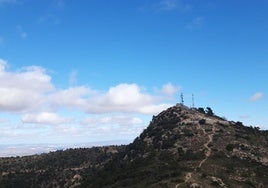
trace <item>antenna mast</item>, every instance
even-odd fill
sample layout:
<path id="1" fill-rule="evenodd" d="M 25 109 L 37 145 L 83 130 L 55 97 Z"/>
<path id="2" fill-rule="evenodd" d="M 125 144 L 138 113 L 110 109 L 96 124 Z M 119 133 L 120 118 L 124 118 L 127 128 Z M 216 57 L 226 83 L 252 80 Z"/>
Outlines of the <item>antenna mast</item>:
<path id="1" fill-rule="evenodd" d="M 194 98 L 194 94 L 192 94 L 192 108 L 195 108 Z"/>
<path id="2" fill-rule="evenodd" d="M 182 92 L 180 98 L 181 96 L 181 104 L 184 105 L 184 101 L 183 94 Z"/>

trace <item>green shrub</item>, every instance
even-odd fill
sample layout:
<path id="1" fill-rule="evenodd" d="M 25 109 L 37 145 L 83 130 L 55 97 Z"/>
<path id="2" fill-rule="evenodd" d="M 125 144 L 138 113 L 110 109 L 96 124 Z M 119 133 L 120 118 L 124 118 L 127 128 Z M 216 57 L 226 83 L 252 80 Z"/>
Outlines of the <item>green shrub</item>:
<path id="1" fill-rule="evenodd" d="M 234 147 L 234 145 L 233 144 L 229 144 L 226 146 L 226 150 L 229 151 L 233 151 Z"/>
<path id="2" fill-rule="evenodd" d="M 206 124 L 206 119 L 201 119 L 200 121 L 199 119 L 199 124 L 202 125 Z"/>

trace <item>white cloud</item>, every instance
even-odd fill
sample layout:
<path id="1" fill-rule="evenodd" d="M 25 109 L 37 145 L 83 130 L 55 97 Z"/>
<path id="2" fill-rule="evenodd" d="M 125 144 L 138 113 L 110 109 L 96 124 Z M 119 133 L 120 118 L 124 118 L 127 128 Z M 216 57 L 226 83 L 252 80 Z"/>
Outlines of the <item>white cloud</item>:
<path id="1" fill-rule="evenodd" d="M 141 92 L 141 88 L 138 85 L 134 84 L 120 84 L 114 87 L 111 87 L 107 93 L 104 97 L 104 101 L 107 105 L 108 104 L 116 106 L 130 106 L 143 105 L 150 104 L 153 100 L 152 96 L 145 94 Z"/>
<path id="2" fill-rule="evenodd" d="M 103 125 L 107 124 L 111 125 L 113 124 L 117 124 L 121 126 L 126 126 L 124 125 L 130 126 L 140 124 L 144 123 L 143 122 L 143 120 L 137 117 L 131 117 L 122 115 L 120 116 L 116 115 L 118 116 L 114 116 L 96 117 L 91 117 L 83 119 L 80 123 L 83 125 Z"/>
<path id="3" fill-rule="evenodd" d="M 56 89 L 51 81 L 51 77 L 47 74 L 45 69 L 35 66 L 26 67 L 18 71 L 11 72 L 6 70 L 7 66 L 7 62 L 3 60 L 0 60 L 0 111 L 22 113 L 28 113 L 50 111 L 57 111 L 60 109 L 69 109 L 89 113 L 123 112 L 132 112 L 146 114 L 156 114 L 172 105 L 163 103 L 160 99 L 161 97 L 146 93 L 141 87 L 136 84 L 128 84 L 124 83 L 109 88 L 108 91 L 103 91 L 93 90 L 88 87 L 84 86 L 71 87 L 64 89 Z M 170 83 L 162 87 L 162 94 L 171 95 L 176 92 L 177 88 Z"/>
<path id="4" fill-rule="evenodd" d="M 68 136 L 73 138 L 76 137 L 80 137 L 84 135 L 86 131 L 85 129 L 81 129 L 81 128 L 76 126 L 70 125 L 59 124 L 54 127 L 53 132 L 52 134 Z"/>
<path id="5" fill-rule="evenodd" d="M 143 106 L 138 109 L 138 113 L 139 112 L 143 114 L 152 115 L 156 115 L 162 111 L 172 106 L 172 104 L 150 104 L 152 105 Z"/>
<path id="6" fill-rule="evenodd" d="M 61 108 L 71 108 L 83 110 L 86 108 L 90 95 L 92 95 L 96 92 L 85 86 L 79 86 L 77 87 L 71 87 L 66 89 L 58 90 L 53 93 L 50 94 L 47 98 L 47 102 L 49 103 L 50 107 L 54 109 Z"/>
<path id="7" fill-rule="evenodd" d="M 26 67 L 21 70 L 17 72 L 10 72 L 6 70 L 7 62 L 3 60 L 0 60 L 0 94 L 1 98 L 0 99 L 0 111 L 12 111 L 16 112 L 28 110 L 32 110 L 36 107 L 40 107 L 42 100 L 44 100 L 44 95 L 48 92 L 54 91 L 54 87 L 51 83 L 51 77 L 46 74 L 43 68 L 34 66 L 30 67 Z"/>
<path id="8" fill-rule="evenodd" d="M 95 113 L 118 112 L 133 112 L 145 114 L 154 114 L 158 113 L 162 110 L 167 106 L 171 106 L 159 102 L 157 97 L 143 92 L 141 88 L 136 84 L 126 84 L 124 83 L 110 88 L 107 92 L 94 97 L 89 100 L 88 105 L 86 111 L 89 113 Z"/>
<path id="9" fill-rule="evenodd" d="M 22 39 L 25 39 L 27 37 L 27 33 L 23 30 L 22 26 L 18 25 L 16 26 L 18 27 L 16 27 L 19 34 Z"/>
<path id="10" fill-rule="evenodd" d="M 1 59 L 0 60 L 0 88 L 7 88 L 5 89 L 13 88 L 22 90 L 41 91 L 41 92 L 50 91 L 54 89 L 54 87 L 51 83 L 51 78 L 48 74 L 47 76 L 45 69 L 35 66 L 24 67 L 19 71 L 14 72 L 10 72 L 6 70 L 7 66 L 8 66 L 6 61 Z"/>
<path id="11" fill-rule="evenodd" d="M 161 92 L 166 95 L 173 95 L 179 91 L 180 89 L 181 88 L 177 87 L 170 83 L 166 83 L 168 84 L 163 85 Z"/>
<path id="12" fill-rule="evenodd" d="M 164 104 L 163 102 L 159 101 L 159 97 L 148 94 L 142 91 L 142 89 L 136 84 L 128 84 L 124 83 L 109 88 L 108 91 L 102 91 L 93 90 L 87 87 L 83 86 L 74 87 L 68 88 L 64 90 L 59 90 L 49 95 L 48 100 L 50 105 L 53 109 L 62 108 L 77 109 L 87 113 L 91 113 L 98 114 L 110 112 L 132 112 L 146 114 L 156 114 L 168 107 L 172 105 L 168 104 Z M 173 88 L 169 88 L 169 91 L 165 91 L 171 93 Z"/>
<path id="13" fill-rule="evenodd" d="M 6 61 L 2 59 L 0 59 L 0 75 L 4 70 L 5 72 L 5 69 L 7 65 L 7 61 Z"/>
<path id="14" fill-rule="evenodd" d="M 60 117 L 58 114 L 49 112 L 41 112 L 43 113 L 33 114 L 26 114 L 22 116 L 21 120 L 23 123 L 38 124 L 54 125 L 63 124 L 67 124 L 72 122 L 72 119 L 63 117 Z"/>
<path id="15" fill-rule="evenodd" d="M 3 124 L 4 123 L 8 123 L 10 121 L 8 119 L 4 118 L 0 118 L 0 123 Z"/>
<path id="16" fill-rule="evenodd" d="M 107 140 L 122 139 L 133 139 L 142 132 L 142 130 L 149 124 L 139 117 L 123 114 L 119 115 L 117 114 L 115 115 L 107 115 L 109 116 L 96 115 L 92 117 L 88 117 L 81 120 L 80 124 L 83 128 L 85 133 L 86 132 L 93 137 L 97 137 L 98 139 L 102 138 L 106 138 Z"/>
<path id="17" fill-rule="evenodd" d="M 143 122 L 143 120 L 137 117 L 135 117 L 131 118 L 131 122 L 130 120 L 131 124 L 142 124 Z"/>
<path id="18" fill-rule="evenodd" d="M 111 112 L 116 112 L 123 113 L 127 112 L 150 115 L 154 115 L 173 105 L 163 102 L 166 97 L 147 93 L 146 91 L 136 84 L 130 84 L 124 83 L 111 87 L 106 91 L 98 91 L 85 86 L 70 87 L 65 89 L 57 88 L 53 85 L 51 78 L 42 67 L 33 66 L 25 67 L 19 70 L 14 71 L 10 71 L 7 69 L 8 65 L 5 60 L 0 59 L 0 111 L 4 112 L 19 113 L 22 117 L 22 121 L 26 123 L 49 124 L 57 124 L 69 122 L 69 119 L 62 118 L 55 113 L 62 109 L 81 113 L 94 114 L 101 114 Z M 161 95 L 172 95 L 179 89 L 169 83 L 162 87 Z M 134 121 L 139 122 L 138 118 L 133 120 Z"/>
<path id="19" fill-rule="evenodd" d="M 253 102 L 261 100 L 264 96 L 264 93 L 260 92 L 258 92 L 254 94 L 248 99 Z"/>

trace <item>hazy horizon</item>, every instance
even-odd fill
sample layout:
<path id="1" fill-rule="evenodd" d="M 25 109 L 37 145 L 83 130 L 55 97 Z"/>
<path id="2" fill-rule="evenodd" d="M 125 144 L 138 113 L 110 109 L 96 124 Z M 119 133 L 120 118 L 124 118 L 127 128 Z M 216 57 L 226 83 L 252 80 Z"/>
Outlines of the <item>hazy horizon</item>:
<path id="1" fill-rule="evenodd" d="M 33 155 L 38 155 L 55 151 L 62 150 L 80 148 L 87 148 L 104 146 L 119 145 L 125 145 L 130 143 L 134 140 L 110 140 L 108 141 L 91 142 L 85 143 L 48 143 L 28 144 L 22 144 L 0 145 L 0 157 L 14 157 L 21 156 L 19 157 Z"/>

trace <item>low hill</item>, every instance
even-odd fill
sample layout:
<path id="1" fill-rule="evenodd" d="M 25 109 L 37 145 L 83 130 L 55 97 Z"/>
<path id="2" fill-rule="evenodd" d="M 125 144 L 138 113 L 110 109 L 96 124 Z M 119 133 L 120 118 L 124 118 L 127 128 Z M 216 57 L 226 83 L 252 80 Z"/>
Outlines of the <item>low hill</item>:
<path id="1" fill-rule="evenodd" d="M 181 105 L 177 105 L 162 112 L 158 115 L 154 116 L 147 129 L 129 145 L 125 146 L 111 146 L 87 149 L 73 149 L 64 151 L 60 151 L 42 155 L 18 158 L 4 158 L 0 160 L 0 187 L 15 187 L 15 185 L 21 185 L 20 187 L 113 187 L 201 187 L 205 188 L 214 187 L 264 187 L 268 185 L 268 131 L 262 131 L 257 128 L 249 127 L 244 126 L 241 122 L 228 121 L 213 114 L 212 110 L 209 107 L 206 112 L 202 108 L 198 109 L 194 109 Z"/>
<path id="2" fill-rule="evenodd" d="M 81 148 L 73 149 L 69 149 L 62 151 L 51 152 L 47 154 L 35 155 L 31 156 L 19 157 L 12 157 L 0 158 L 0 188 L 26 188 L 30 187 L 34 188 L 43 187 L 78 187 L 80 184 L 88 174 L 92 174 L 93 169 L 99 169 L 103 165 L 113 158 L 113 155 L 124 150 L 125 146 L 109 146 L 105 147 Z"/>

